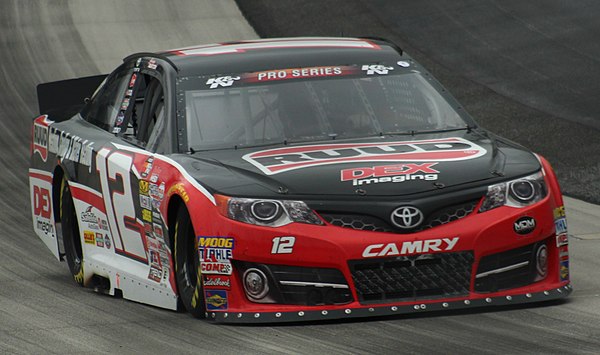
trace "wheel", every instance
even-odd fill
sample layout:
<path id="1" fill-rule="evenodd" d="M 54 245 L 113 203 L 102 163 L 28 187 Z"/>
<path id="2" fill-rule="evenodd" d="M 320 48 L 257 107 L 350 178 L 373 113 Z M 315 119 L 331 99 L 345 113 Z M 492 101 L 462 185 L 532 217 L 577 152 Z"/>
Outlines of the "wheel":
<path id="1" fill-rule="evenodd" d="M 202 287 L 201 276 L 198 271 L 200 265 L 197 241 L 188 211 L 185 207 L 181 207 L 178 212 L 174 229 L 174 256 L 176 280 L 181 303 L 187 311 L 197 318 L 204 318 L 205 314 L 204 293 Z"/>
<path id="2" fill-rule="evenodd" d="M 84 282 L 83 261 L 83 256 L 81 240 L 77 216 L 75 210 L 71 193 L 66 179 L 63 179 L 61 184 L 60 203 L 60 216 L 62 227 L 63 240 L 66 258 L 69 269 L 76 283 L 83 286 Z"/>

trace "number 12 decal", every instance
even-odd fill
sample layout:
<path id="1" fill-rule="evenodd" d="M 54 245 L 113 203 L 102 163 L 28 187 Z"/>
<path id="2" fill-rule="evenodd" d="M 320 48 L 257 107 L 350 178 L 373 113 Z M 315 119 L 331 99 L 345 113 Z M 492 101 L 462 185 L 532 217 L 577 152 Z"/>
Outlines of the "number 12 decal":
<path id="1" fill-rule="evenodd" d="M 108 149 L 104 148 L 99 151 L 96 157 L 96 166 L 99 174 L 102 193 L 110 229 L 112 233 L 116 252 L 135 260 L 147 263 L 147 257 L 142 227 L 136 218 L 130 174 L 133 158 L 129 155 L 118 152 L 112 152 Z M 114 187 L 118 181 L 120 176 L 122 186 Z"/>
<path id="2" fill-rule="evenodd" d="M 272 239 L 273 244 L 271 254 L 291 254 L 293 251 L 293 247 L 295 243 L 295 237 L 289 236 L 283 236 L 281 237 L 276 237 Z"/>

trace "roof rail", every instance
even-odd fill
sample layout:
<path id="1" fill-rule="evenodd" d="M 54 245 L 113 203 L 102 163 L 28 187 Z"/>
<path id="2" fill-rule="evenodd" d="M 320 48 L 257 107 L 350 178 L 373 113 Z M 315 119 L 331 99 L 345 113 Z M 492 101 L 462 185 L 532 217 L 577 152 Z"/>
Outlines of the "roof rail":
<path id="1" fill-rule="evenodd" d="M 138 52 L 140 53 L 135 53 L 123 58 L 123 63 L 132 59 L 146 57 L 152 57 L 160 59 L 165 61 L 171 65 L 178 73 L 180 71 L 179 70 L 175 64 L 166 56 L 162 54 L 150 52 Z"/>
<path id="2" fill-rule="evenodd" d="M 372 36 L 360 36 L 361 39 L 375 40 L 387 43 L 388 44 L 393 48 L 398 51 L 400 55 L 404 54 L 402 48 L 392 41 L 382 37 Z"/>

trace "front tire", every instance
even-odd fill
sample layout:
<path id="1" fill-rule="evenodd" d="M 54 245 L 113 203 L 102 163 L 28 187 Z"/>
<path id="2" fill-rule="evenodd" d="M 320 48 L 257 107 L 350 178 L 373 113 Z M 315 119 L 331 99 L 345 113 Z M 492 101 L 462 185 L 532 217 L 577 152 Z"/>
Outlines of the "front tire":
<path id="1" fill-rule="evenodd" d="M 60 216 L 62 227 L 63 240 L 66 258 L 69 269 L 76 283 L 81 286 L 84 286 L 83 256 L 81 240 L 77 216 L 75 210 L 71 193 L 66 179 L 63 179 L 61 185 L 60 208 Z"/>
<path id="2" fill-rule="evenodd" d="M 205 318 L 204 292 L 202 288 L 201 276 L 199 272 L 200 263 L 199 258 L 197 240 L 189 214 L 185 207 L 181 207 L 178 212 L 174 228 L 174 252 L 176 280 L 181 302 L 187 311 L 197 318 Z"/>

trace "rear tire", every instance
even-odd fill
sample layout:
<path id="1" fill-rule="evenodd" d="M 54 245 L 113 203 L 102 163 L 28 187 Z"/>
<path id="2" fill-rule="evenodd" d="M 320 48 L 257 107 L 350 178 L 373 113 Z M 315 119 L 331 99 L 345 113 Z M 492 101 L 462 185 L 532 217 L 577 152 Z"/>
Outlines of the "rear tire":
<path id="1" fill-rule="evenodd" d="M 66 179 L 63 179 L 61 184 L 60 203 L 60 217 L 62 226 L 63 240 L 65 251 L 65 255 L 69 269 L 76 283 L 81 286 L 84 286 L 83 256 L 81 240 L 77 216 L 75 210 L 71 193 Z"/>
<path id="2" fill-rule="evenodd" d="M 180 300 L 187 311 L 197 318 L 205 318 L 205 313 L 204 292 L 202 286 L 201 276 L 199 272 L 200 263 L 199 258 L 197 241 L 188 211 L 185 207 L 181 207 L 178 211 L 174 229 L 174 255 L 176 280 L 179 293 Z"/>

